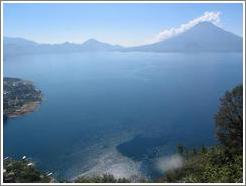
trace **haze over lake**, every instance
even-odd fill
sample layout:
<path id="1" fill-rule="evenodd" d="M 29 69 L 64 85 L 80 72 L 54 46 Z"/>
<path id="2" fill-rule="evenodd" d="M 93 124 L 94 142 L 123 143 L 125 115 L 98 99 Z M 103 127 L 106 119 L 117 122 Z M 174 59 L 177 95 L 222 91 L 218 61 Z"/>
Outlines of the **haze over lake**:
<path id="1" fill-rule="evenodd" d="M 25 155 L 32 158 L 43 170 L 52 171 L 57 176 L 71 179 L 81 174 L 91 174 L 95 172 L 108 172 L 118 176 L 125 176 L 140 175 L 148 177 L 153 177 L 160 173 L 154 163 L 159 157 L 169 156 L 175 153 L 176 145 L 180 143 L 189 147 L 198 147 L 202 145 L 210 145 L 216 143 L 214 133 L 214 124 L 213 117 L 218 108 L 219 98 L 229 89 L 242 82 L 243 72 L 242 53 L 187 53 L 115 52 L 85 52 L 81 53 L 61 54 L 42 54 L 26 55 L 4 59 L 4 77 L 16 77 L 32 81 L 44 93 L 44 99 L 37 111 L 27 115 L 8 120 L 4 125 L 4 156 L 19 158 Z M 142 148 L 144 144 L 148 150 Z"/>

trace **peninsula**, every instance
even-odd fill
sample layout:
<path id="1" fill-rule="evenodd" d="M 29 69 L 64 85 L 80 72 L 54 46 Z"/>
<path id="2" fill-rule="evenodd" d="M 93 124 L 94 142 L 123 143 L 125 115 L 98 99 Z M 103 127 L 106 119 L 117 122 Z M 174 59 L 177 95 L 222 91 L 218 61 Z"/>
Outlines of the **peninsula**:
<path id="1" fill-rule="evenodd" d="M 9 117 L 15 117 L 34 111 L 42 100 L 42 94 L 40 90 L 36 88 L 35 87 L 32 82 L 24 80 L 18 78 L 14 78 L 4 77 L 3 80 L 3 114 L 5 119 Z"/>

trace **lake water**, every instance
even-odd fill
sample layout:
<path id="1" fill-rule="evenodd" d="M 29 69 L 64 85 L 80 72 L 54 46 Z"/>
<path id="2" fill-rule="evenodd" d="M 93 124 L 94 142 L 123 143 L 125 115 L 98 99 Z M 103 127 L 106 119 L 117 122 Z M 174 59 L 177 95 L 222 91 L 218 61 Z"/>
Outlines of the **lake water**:
<path id="1" fill-rule="evenodd" d="M 37 165 L 46 171 L 51 171 L 58 177 L 71 179 L 78 175 L 88 175 L 107 172 L 119 176 L 129 177 L 135 175 L 153 177 L 161 173 L 156 166 L 156 161 L 161 157 L 171 156 L 175 151 L 177 144 L 182 144 L 190 148 L 205 145 L 216 144 L 213 117 L 218 108 L 220 97 L 229 89 L 242 82 L 243 76 L 242 54 L 238 53 L 227 54 L 223 53 L 187 54 L 169 53 L 141 53 L 135 52 L 129 53 L 109 52 L 107 53 L 88 53 L 32 55 L 6 59 L 4 63 L 4 76 L 21 78 L 33 81 L 36 86 L 44 93 L 44 100 L 37 111 L 21 117 L 10 119 L 3 125 L 4 131 L 4 156 L 10 156 L 16 158 L 20 158 L 25 155 L 35 161 Z"/>

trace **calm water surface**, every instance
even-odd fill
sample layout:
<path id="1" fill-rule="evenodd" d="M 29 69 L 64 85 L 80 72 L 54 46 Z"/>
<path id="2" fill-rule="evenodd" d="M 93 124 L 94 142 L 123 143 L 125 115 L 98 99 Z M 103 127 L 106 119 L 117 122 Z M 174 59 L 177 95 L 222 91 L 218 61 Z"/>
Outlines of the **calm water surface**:
<path id="1" fill-rule="evenodd" d="M 153 176 L 158 174 L 154 162 L 156 158 L 173 154 L 178 143 L 183 144 L 188 147 L 197 147 L 203 144 L 208 145 L 215 143 L 213 116 L 218 107 L 218 101 L 225 91 L 242 82 L 242 54 L 215 54 L 192 54 L 126 53 L 114 52 L 110 53 L 96 53 L 32 55 L 6 59 L 4 63 L 4 76 L 17 77 L 33 81 L 38 88 L 42 90 L 44 96 L 44 100 L 37 111 L 30 114 L 13 119 L 9 119 L 4 125 L 4 156 L 19 158 L 25 155 L 31 158 L 44 170 L 54 172 L 56 176 L 70 179 L 80 174 L 89 174 L 107 172 L 115 175 L 128 177 L 134 175 Z"/>

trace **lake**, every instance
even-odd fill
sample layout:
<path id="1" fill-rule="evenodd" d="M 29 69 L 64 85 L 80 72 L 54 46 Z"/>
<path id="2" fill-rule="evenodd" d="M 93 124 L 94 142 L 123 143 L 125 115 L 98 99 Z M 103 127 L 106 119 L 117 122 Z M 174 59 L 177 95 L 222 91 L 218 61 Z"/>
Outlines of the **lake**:
<path id="1" fill-rule="evenodd" d="M 198 147 L 202 145 L 208 146 L 216 143 L 213 117 L 219 106 L 219 99 L 224 93 L 243 81 L 243 57 L 241 53 L 212 53 L 184 54 L 178 53 L 104 52 L 92 53 L 50 54 L 19 56 L 15 58 L 7 58 L 4 62 L 4 76 L 20 78 L 33 81 L 36 86 L 44 93 L 43 101 L 37 111 L 24 116 L 8 120 L 3 126 L 3 140 L 4 156 L 10 156 L 18 159 L 25 155 L 30 158 L 41 168 L 45 171 L 51 171 L 59 178 L 73 179 L 75 176 L 105 173 L 110 173 L 120 177 L 142 176 L 153 178 L 163 173 L 155 166 L 158 158 L 172 156 L 176 151 L 176 144 L 182 144 L 188 148 Z"/>

